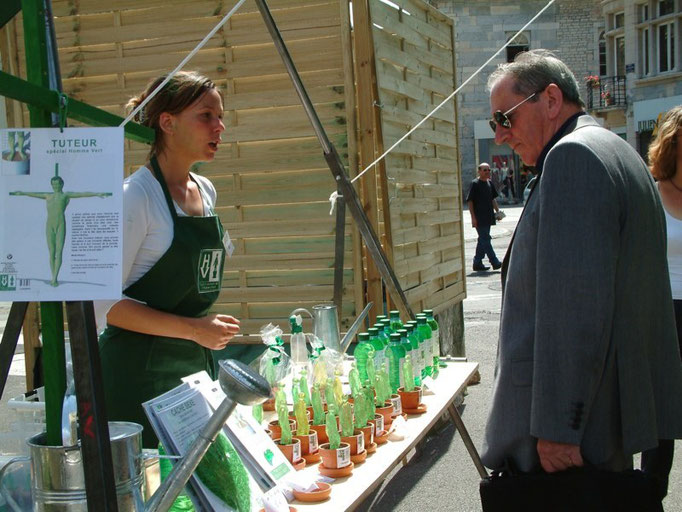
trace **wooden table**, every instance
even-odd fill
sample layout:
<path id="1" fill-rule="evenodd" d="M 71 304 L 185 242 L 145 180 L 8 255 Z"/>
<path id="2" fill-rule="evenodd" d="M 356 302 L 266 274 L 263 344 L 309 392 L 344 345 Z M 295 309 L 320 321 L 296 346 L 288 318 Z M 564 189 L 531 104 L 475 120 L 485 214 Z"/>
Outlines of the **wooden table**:
<path id="1" fill-rule="evenodd" d="M 447 411 L 452 415 L 454 408 L 453 403 L 457 395 L 461 393 L 467 383 L 478 367 L 478 363 L 466 362 L 449 362 L 446 368 L 441 368 L 440 374 L 431 387 L 433 394 L 427 394 L 422 399 L 428 408 L 427 412 L 419 416 L 408 416 L 407 424 L 408 436 L 401 441 L 389 441 L 383 445 L 379 445 L 377 451 L 368 457 L 364 463 L 356 465 L 350 477 L 336 479 L 332 485 L 332 492 L 329 500 L 315 504 L 308 504 L 297 501 L 290 502 L 297 510 L 332 510 L 337 511 L 352 510 L 356 507 L 379 486 L 385 478 L 403 459 L 428 432 L 442 414 Z M 302 470 L 302 472 L 318 473 L 318 463 Z M 456 425 L 461 435 L 468 437 L 466 431 L 462 432 L 463 423 L 461 427 Z M 477 461 L 478 455 L 470 452 L 479 471 Z"/>

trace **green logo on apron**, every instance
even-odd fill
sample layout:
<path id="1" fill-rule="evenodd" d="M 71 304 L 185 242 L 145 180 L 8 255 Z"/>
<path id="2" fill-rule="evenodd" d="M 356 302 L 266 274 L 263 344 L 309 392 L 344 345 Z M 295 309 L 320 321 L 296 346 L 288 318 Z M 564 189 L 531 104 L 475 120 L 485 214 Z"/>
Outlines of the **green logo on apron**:
<path id="1" fill-rule="evenodd" d="M 202 249 L 200 253 L 198 264 L 198 289 L 199 293 L 206 293 L 220 290 L 221 278 L 222 249 Z"/>

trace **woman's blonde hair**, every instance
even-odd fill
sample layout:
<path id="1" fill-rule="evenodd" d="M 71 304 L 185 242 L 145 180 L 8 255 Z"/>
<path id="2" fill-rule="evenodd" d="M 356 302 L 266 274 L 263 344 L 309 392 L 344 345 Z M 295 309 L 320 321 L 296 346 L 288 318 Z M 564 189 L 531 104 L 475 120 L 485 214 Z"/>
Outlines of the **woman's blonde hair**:
<path id="1" fill-rule="evenodd" d="M 210 79 L 195 72 L 187 71 L 179 71 L 170 80 L 135 116 L 134 120 L 143 125 L 152 128 L 155 133 L 155 139 L 151 146 L 150 157 L 161 152 L 164 148 L 164 141 L 160 127 L 160 115 L 165 112 L 175 115 L 181 112 L 203 96 L 207 91 L 216 89 L 215 84 Z M 167 75 L 163 75 L 151 81 L 141 94 L 130 99 L 125 107 L 130 112 L 140 104 L 166 79 Z"/>
<path id="2" fill-rule="evenodd" d="M 659 123 L 658 129 L 656 137 L 649 146 L 648 152 L 648 156 L 651 172 L 656 180 L 666 180 L 672 178 L 675 174 L 676 170 L 677 148 L 677 137 L 682 127 L 682 105 L 675 107 L 667 112 Z"/>

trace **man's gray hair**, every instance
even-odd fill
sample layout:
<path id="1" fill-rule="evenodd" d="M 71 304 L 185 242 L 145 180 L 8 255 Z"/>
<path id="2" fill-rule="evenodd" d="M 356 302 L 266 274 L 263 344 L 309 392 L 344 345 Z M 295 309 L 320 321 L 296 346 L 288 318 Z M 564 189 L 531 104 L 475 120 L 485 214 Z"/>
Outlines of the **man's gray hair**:
<path id="1" fill-rule="evenodd" d="M 489 77 L 487 85 L 488 90 L 492 90 L 493 86 L 501 79 L 511 75 L 514 79 L 513 91 L 517 94 L 523 96 L 529 96 L 536 92 L 542 91 L 552 83 L 558 86 L 563 95 L 564 101 L 584 108 L 585 104 L 580 96 L 578 85 L 574 75 L 565 63 L 560 60 L 550 51 L 541 49 L 519 53 L 513 62 L 501 64 Z"/>

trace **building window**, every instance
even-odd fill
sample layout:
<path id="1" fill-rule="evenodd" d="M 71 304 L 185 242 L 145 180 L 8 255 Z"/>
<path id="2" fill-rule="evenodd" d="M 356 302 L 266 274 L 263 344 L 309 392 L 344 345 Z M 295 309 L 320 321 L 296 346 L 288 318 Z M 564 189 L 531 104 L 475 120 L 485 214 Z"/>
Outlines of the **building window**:
<path id="1" fill-rule="evenodd" d="M 650 32 L 648 27 L 641 31 L 640 52 L 641 50 L 641 71 L 643 76 L 649 75 L 650 71 L 650 53 L 649 36 Z"/>
<path id="2" fill-rule="evenodd" d="M 529 50 L 529 37 L 526 33 L 522 33 L 517 36 L 506 48 L 507 56 L 507 62 L 513 62 L 517 54 L 524 52 Z M 512 37 L 513 38 L 516 32 L 507 32 L 506 34 L 508 42 Z"/>
<path id="3" fill-rule="evenodd" d="M 598 49 L 599 53 L 599 76 L 607 76 L 607 57 L 606 44 L 605 33 L 602 31 L 599 37 Z"/>
<path id="4" fill-rule="evenodd" d="M 639 6 L 639 15 L 640 13 L 639 19 L 640 23 L 645 22 L 649 20 L 649 6 L 648 4 L 644 4 Z"/>
<path id="5" fill-rule="evenodd" d="M 625 39 L 623 35 L 614 37 L 614 74 L 618 76 L 625 76 Z"/>
<path id="6" fill-rule="evenodd" d="M 614 15 L 614 27 L 612 28 L 616 29 L 624 27 L 624 12 L 619 12 Z"/>
<path id="7" fill-rule="evenodd" d="M 675 23 L 673 22 L 661 24 L 657 26 L 658 36 L 657 40 L 658 46 L 658 54 L 659 72 L 665 72 L 673 70 L 675 66 Z"/>
<path id="8" fill-rule="evenodd" d="M 658 15 L 659 17 L 674 13 L 674 0 L 658 0 Z"/>

